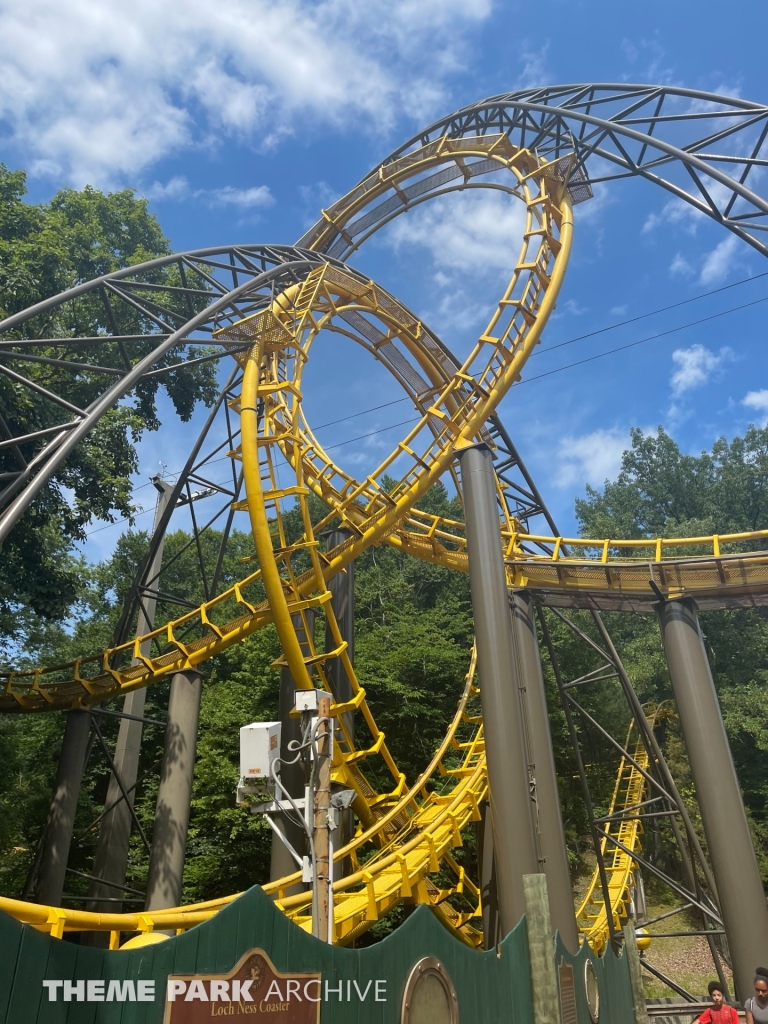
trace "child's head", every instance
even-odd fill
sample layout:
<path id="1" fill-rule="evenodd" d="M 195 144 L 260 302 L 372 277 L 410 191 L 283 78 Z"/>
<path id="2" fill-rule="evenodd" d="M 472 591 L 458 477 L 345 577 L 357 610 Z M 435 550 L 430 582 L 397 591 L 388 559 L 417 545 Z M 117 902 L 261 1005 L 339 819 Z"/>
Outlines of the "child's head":
<path id="1" fill-rule="evenodd" d="M 708 984 L 708 992 L 710 997 L 715 1005 L 718 1006 L 722 1005 L 724 1000 L 724 994 L 722 984 L 718 981 L 713 981 Z"/>

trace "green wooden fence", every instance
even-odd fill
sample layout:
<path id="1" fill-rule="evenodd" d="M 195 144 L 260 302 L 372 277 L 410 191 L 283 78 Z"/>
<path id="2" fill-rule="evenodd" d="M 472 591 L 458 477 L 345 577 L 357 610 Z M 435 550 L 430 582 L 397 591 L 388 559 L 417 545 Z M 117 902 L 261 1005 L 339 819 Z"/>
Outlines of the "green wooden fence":
<path id="1" fill-rule="evenodd" d="M 327 946 L 290 923 L 257 885 L 205 923 L 173 939 L 131 951 L 107 951 L 53 938 L 0 913 L 0 1023 L 5 1024 L 163 1024 L 167 976 L 174 974 L 227 973 L 250 948 L 265 949 L 277 970 L 285 972 L 319 971 L 331 990 L 329 1001 L 321 1003 L 321 1024 L 400 1024 L 404 986 L 414 965 L 425 956 L 439 958 L 452 979 L 458 999 L 460 1024 L 534 1024 L 526 926 L 523 919 L 495 951 L 475 952 L 448 934 L 426 907 L 418 907 L 397 931 L 378 944 L 358 950 Z M 155 980 L 155 1002 L 63 1002 L 61 988 L 56 1002 L 49 1001 L 43 979 L 94 980 Z M 601 959 L 593 957 L 601 994 L 600 1024 L 630 1024 L 634 1020 L 628 969 L 624 960 L 609 952 Z M 578 1024 L 591 1024 L 583 989 L 584 962 L 590 955 L 586 948 L 572 957 L 557 940 L 556 953 L 574 966 Z M 360 992 L 377 979 L 387 982 L 378 989 L 387 1001 L 373 1002 L 373 985 L 362 1004 L 352 988 L 352 1000 L 337 1000 L 338 983 L 357 981 Z"/>

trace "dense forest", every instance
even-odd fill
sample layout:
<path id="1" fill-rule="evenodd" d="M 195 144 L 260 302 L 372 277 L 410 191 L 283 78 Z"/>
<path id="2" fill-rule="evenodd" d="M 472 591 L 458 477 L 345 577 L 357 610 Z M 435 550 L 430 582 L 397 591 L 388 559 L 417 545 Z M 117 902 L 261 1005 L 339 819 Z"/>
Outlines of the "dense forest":
<path id="1" fill-rule="evenodd" d="M 136 468 L 135 443 L 143 431 L 158 428 L 156 392 L 151 390 L 122 405 L 42 493 L 0 557 L 0 628 L 7 664 L 52 663 L 106 646 L 149 537 L 129 526 L 108 560 L 93 565 L 78 555 L 75 546 L 93 517 L 106 521 L 134 515 L 129 479 Z M 473 631 L 468 577 L 412 559 L 384 544 L 368 550 L 356 563 L 356 669 L 394 756 L 411 780 L 424 767 L 454 711 L 468 665 Z M 721 439 L 697 456 L 686 455 L 661 427 L 655 435 L 634 431 L 618 477 L 578 499 L 575 512 L 585 537 L 688 536 L 768 528 L 768 429 L 750 428 L 743 438 Z M 235 806 L 240 725 L 277 716 L 278 671 L 271 667 L 279 652 L 276 634 L 268 627 L 206 665 L 184 888 L 185 902 L 235 892 L 268 877 L 270 834 L 263 822 Z M 48 205 L 24 203 L 24 174 L 0 168 L 0 318 L 56 291 L 107 270 L 168 251 L 168 242 L 144 203 L 128 190 L 107 196 L 93 189 L 60 191 Z M 761 608 L 703 614 L 701 619 L 728 732 L 766 880 L 768 876 L 768 654 L 768 614 Z M 24 890 L 50 803 L 64 723 L 60 714 L 0 717 L 0 892 L 15 897 Z M 652 615 L 613 614 L 605 618 L 642 701 L 663 701 L 671 695 L 657 624 Z M 569 852 L 576 873 L 589 849 L 589 834 L 564 721 L 547 656 L 543 657 Z M 90 871 L 108 778 L 108 767 L 95 751 L 87 767 L 69 866 Z M 163 730 L 149 728 L 143 746 L 135 810 L 148 833 L 152 827 Z M 581 739 L 598 809 L 610 799 L 617 755 L 597 734 L 584 727 Z M 615 736 L 623 736 L 629 720 L 615 680 L 582 689 L 581 703 Z M 592 667 L 594 655 L 557 617 L 545 611 L 564 673 L 573 678 Z M 175 558 L 189 539 L 181 530 L 167 536 L 163 562 L 170 565 L 165 585 L 197 601 L 190 553 Z M 187 419 L 196 403 L 210 404 L 216 384 L 208 369 L 169 386 L 178 415 Z M 668 759 L 696 819 L 695 799 L 677 726 L 670 718 L 663 739 Z M 0 382 L 0 413 L 13 426 L 37 423 L 38 409 L 21 407 L 19 394 L 5 377 Z M 222 589 L 242 575 L 241 558 L 254 550 L 249 535 L 233 533 L 219 582 Z M 459 503 L 437 484 L 420 504 L 425 510 L 462 518 Z M 138 836 L 133 836 L 127 884 L 142 890 L 148 858 Z M 151 687 L 145 714 L 162 720 L 168 684 Z M 74 897 L 84 894 L 86 882 L 73 875 L 66 891 Z M 214 560 L 218 535 L 207 532 L 204 555 Z M 574 613 L 585 633 L 592 629 L 589 617 Z M 108 739 L 116 736 L 115 722 L 103 726 Z M 465 856 L 471 860 L 474 844 L 469 836 Z M 87 379 L 71 386 L 87 390 Z M 651 846 L 661 838 L 648 831 Z"/>

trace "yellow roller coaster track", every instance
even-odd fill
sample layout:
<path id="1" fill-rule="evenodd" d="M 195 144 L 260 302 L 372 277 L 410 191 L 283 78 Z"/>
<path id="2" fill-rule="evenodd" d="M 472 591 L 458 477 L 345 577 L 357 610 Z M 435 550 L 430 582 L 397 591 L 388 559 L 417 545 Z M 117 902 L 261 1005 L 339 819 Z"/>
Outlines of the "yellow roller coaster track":
<path id="1" fill-rule="evenodd" d="M 559 292 L 571 248 L 572 216 L 566 187 L 568 157 L 549 164 L 500 136 L 433 142 L 389 165 L 337 203 L 324 218 L 336 233 L 378 193 L 439 164 L 481 156 L 509 172 L 513 183 L 504 189 L 524 201 L 526 218 L 520 257 L 489 324 L 462 365 L 457 367 L 417 318 L 373 282 L 329 265 L 314 268 L 300 283 L 275 296 L 269 308 L 223 330 L 223 340 L 238 348 L 243 372 L 242 393 L 232 405 L 241 417 L 241 446 L 230 455 L 242 460 L 246 499 L 235 507 L 249 514 L 259 568 L 230 589 L 185 615 L 125 644 L 74 662 L 4 674 L 0 710 L 28 712 L 93 706 L 203 662 L 271 622 L 276 626 L 287 665 L 298 687 L 328 686 L 326 668 L 339 658 L 352 687 L 353 699 L 331 709 L 336 717 L 357 708 L 361 720 L 353 740 L 343 716 L 333 767 L 334 779 L 353 789 L 360 834 L 334 857 L 351 859 L 354 871 L 335 885 L 334 941 L 348 943 L 402 901 L 428 903 L 462 941 L 478 946 L 479 893 L 450 851 L 462 844 L 461 830 L 476 819 L 487 791 L 481 721 L 466 706 L 473 696 L 474 655 L 457 715 L 426 773 L 408 790 L 358 683 L 332 610 L 327 582 L 373 544 L 389 543 L 412 555 L 466 572 L 464 525 L 421 512 L 414 505 L 453 464 L 458 449 L 479 439 L 489 442 L 484 425 L 522 371 L 541 334 Z M 420 416 L 416 425 L 367 479 L 359 482 L 336 465 L 314 436 L 302 410 L 302 376 L 314 342 L 322 330 L 343 333 L 370 351 L 401 382 Z M 578 588 L 579 572 L 597 570 L 613 586 L 623 572 L 628 580 L 638 565 L 612 560 L 625 542 L 570 540 L 537 538 L 523 532 L 499 486 L 500 532 L 511 586 L 534 585 L 536 572 L 549 573 L 547 587 Z M 99 915 L 2 899 L 0 908 L 58 937 L 66 930 L 109 930 L 114 948 L 123 932 L 189 928 L 219 910 L 229 899 L 143 914 Z M 308 895 L 287 893 L 299 879 L 297 874 L 264 886 L 299 925 L 309 930 Z M 308 609 L 322 609 L 334 643 L 330 650 L 317 648 L 307 623 Z M 330 525 L 343 525 L 351 536 L 324 553 L 316 537 Z M 299 509 L 304 531 L 298 539 L 289 536 L 283 506 Z M 308 497 L 313 491 L 330 511 L 320 523 L 311 523 Z M 663 557 L 691 541 L 653 542 L 657 563 L 667 565 Z M 285 486 L 278 476 L 281 461 L 289 462 L 293 477 Z M 600 945 L 600 925 L 592 923 L 589 942 Z M 655 569 L 643 561 L 644 589 Z M 600 549 L 599 561 L 575 555 Z M 627 896 L 616 888 L 616 914 Z M 394 486 L 381 484 L 384 474 L 398 478 Z M 389 775 L 391 789 L 372 783 Z"/>

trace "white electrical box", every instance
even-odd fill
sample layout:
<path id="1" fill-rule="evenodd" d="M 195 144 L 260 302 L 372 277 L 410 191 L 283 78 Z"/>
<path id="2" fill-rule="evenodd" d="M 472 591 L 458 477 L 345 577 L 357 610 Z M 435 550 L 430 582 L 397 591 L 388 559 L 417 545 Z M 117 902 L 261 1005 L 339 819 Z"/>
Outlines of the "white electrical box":
<path id="1" fill-rule="evenodd" d="M 306 712 L 310 712 L 317 713 L 318 705 L 318 701 L 321 696 L 331 696 L 327 691 L 312 689 L 298 689 L 294 691 L 295 707 L 296 711 L 301 713 Z"/>
<path id="2" fill-rule="evenodd" d="M 240 728 L 240 783 L 238 787 L 237 802 L 242 803 L 254 798 L 260 799 L 271 798 L 274 788 L 271 771 L 273 762 L 280 757 L 281 722 L 256 722 Z"/>

